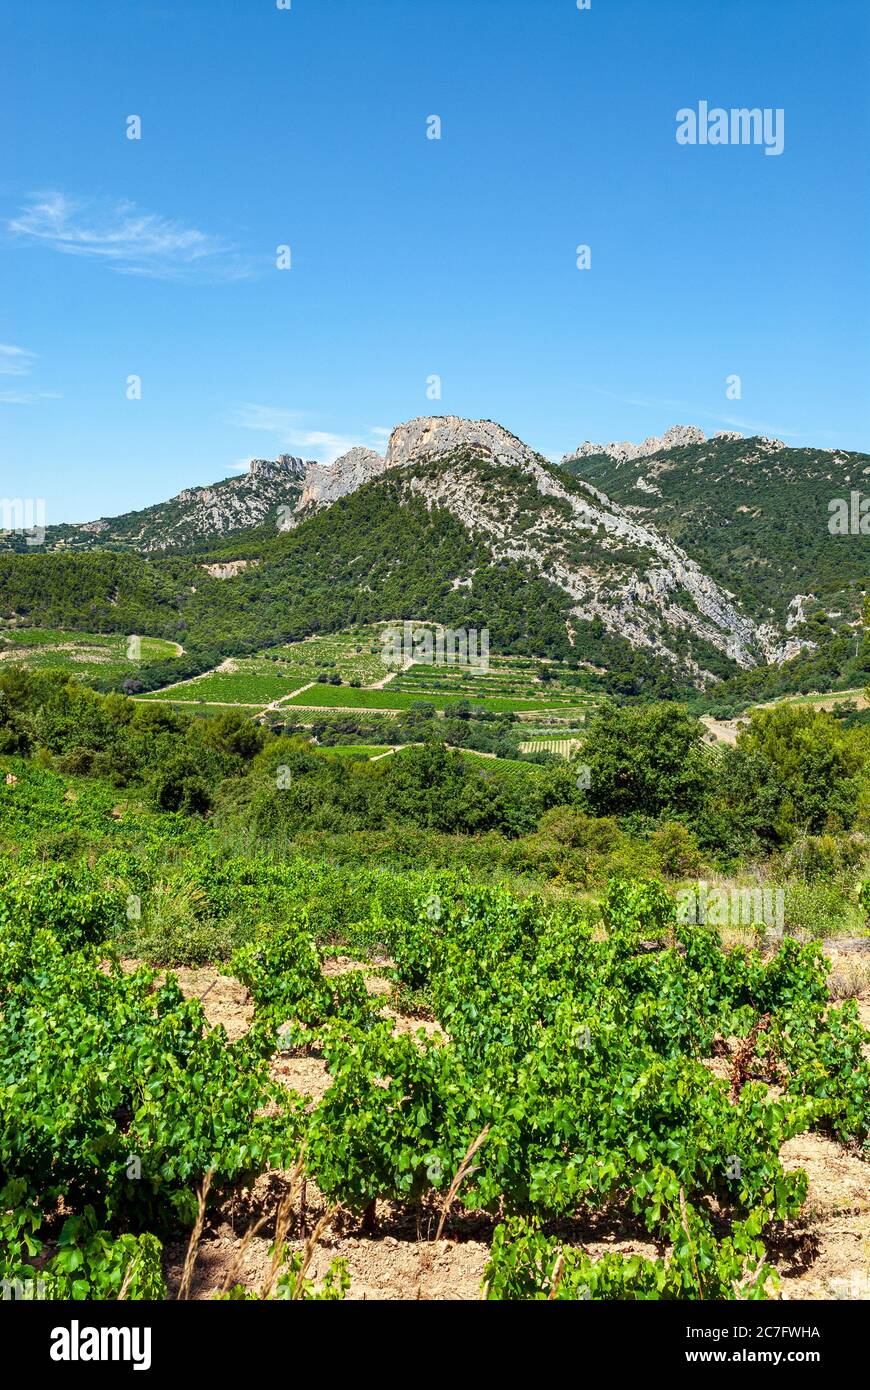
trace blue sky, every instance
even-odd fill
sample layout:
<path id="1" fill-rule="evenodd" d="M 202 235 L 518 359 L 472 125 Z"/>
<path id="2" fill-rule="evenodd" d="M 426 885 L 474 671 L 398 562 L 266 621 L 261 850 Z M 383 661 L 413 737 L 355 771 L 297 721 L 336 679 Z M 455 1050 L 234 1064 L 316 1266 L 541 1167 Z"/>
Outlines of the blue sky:
<path id="1" fill-rule="evenodd" d="M 639 439 L 677 422 L 774 434 L 794 443 L 869 449 L 870 316 L 867 176 L 870 9 L 863 0 L 594 0 L 585 12 L 572 0 L 293 0 L 289 11 L 268 0 L 1 1 L 0 36 L 9 71 L 0 94 L 4 143 L 0 190 L 0 495 L 44 497 L 49 523 L 113 514 L 237 472 L 248 458 L 286 452 L 327 461 L 354 442 L 382 448 L 386 430 L 415 414 L 446 413 L 494 418 L 551 457 L 584 440 Z M 772 158 L 759 146 L 678 146 L 675 113 L 704 99 L 712 106 L 784 109 L 785 150 Z M 577 245 L 591 246 L 591 270 L 576 269 Z M 292 269 L 275 268 L 279 245 L 291 246 Z M 127 139 L 127 116 L 141 116 L 142 139 Z M 441 116 L 442 139 L 426 139 L 428 116 Z M 127 400 L 127 378 L 141 377 L 141 400 Z M 427 399 L 427 378 L 441 377 L 441 401 Z M 727 398 L 726 378 L 740 376 L 742 399 Z"/>

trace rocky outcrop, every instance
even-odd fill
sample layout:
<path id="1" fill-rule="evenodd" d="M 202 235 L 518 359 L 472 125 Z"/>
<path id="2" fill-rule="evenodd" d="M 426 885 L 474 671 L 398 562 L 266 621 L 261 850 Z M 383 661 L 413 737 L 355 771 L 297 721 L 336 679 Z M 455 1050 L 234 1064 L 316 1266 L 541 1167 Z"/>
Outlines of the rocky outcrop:
<path id="1" fill-rule="evenodd" d="M 647 456 L 661 451 L 693 444 L 703 443 L 707 440 L 704 432 L 696 426 L 676 425 L 668 429 L 661 437 L 649 436 L 639 445 L 627 441 L 604 444 L 585 442 L 563 457 L 563 464 L 574 459 L 592 456 L 606 455 L 621 462 Z"/>
<path id="2" fill-rule="evenodd" d="M 240 573 L 251 567 L 256 567 L 259 562 L 255 560 L 240 559 L 221 563 L 203 564 L 199 567 L 203 569 L 212 577 L 219 579 L 229 579 L 234 578 Z"/>
<path id="3" fill-rule="evenodd" d="M 386 468 L 404 467 L 411 463 L 449 455 L 461 449 L 471 449 L 478 456 L 505 464 L 525 464 L 542 461 L 542 457 L 503 427 L 489 420 L 470 420 L 452 416 L 417 417 L 396 427 L 391 434 L 386 451 Z"/>
<path id="4" fill-rule="evenodd" d="M 373 450 L 357 446 L 343 455 L 331 465 L 310 464 L 306 471 L 297 509 L 303 511 L 311 507 L 327 505 L 355 490 L 384 471 L 386 466 L 384 458 Z"/>
<path id="5" fill-rule="evenodd" d="M 298 482 L 303 479 L 307 470 L 311 465 L 299 457 L 284 455 L 279 455 L 276 460 L 252 459 L 249 466 L 248 476 L 253 479 L 291 479 Z"/>
<path id="6" fill-rule="evenodd" d="M 472 421 L 452 416 L 418 417 L 396 427 L 391 434 L 384 458 L 369 448 L 355 447 L 329 466 L 315 464 L 308 466 L 297 508 L 298 513 L 328 505 L 386 471 L 449 455 L 461 449 L 472 450 L 475 456 L 507 464 L 539 461 L 541 456 L 498 424 L 483 420 Z"/>

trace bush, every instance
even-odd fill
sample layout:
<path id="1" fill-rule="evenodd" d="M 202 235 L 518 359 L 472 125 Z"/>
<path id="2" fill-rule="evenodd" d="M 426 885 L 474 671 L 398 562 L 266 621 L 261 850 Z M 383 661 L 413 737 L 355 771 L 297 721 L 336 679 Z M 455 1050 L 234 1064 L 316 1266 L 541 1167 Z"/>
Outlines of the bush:
<path id="1" fill-rule="evenodd" d="M 695 837 L 685 826 L 678 822 L 667 822 L 652 834 L 651 843 L 660 872 L 670 879 L 679 879 L 694 875 L 698 872 L 701 862 L 700 852 Z"/>

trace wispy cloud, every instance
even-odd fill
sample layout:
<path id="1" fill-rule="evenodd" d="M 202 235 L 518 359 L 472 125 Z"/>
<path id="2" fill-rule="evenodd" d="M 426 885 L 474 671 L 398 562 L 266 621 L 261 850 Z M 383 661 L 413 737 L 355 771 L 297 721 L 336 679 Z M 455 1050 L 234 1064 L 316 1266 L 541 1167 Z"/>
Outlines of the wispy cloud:
<path id="1" fill-rule="evenodd" d="M 28 375 L 38 355 L 33 352 L 15 345 L 0 344 L 0 376 L 21 378 Z M 0 404 L 31 405 L 45 399 L 60 399 L 60 393 L 38 389 L 28 389 L 20 385 L 0 390 Z"/>
<path id="2" fill-rule="evenodd" d="M 254 403 L 242 403 L 233 412 L 231 423 L 242 428 L 264 431 L 273 435 L 276 447 L 283 451 L 292 451 L 320 463 L 330 464 L 354 446 L 365 446 L 382 452 L 384 443 L 390 432 L 382 427 L 369 429 L 367 437 L 350 436 L 305 426 L 306 412 L 295 411 Z"/>
<path id="3" fill-rule="evenodd" d="M 31 391 L 1 390 L 0 395 L 0 403 L 26 405 L 35 404 L 42 400 L 49 399 L 62 399 L 62 393 L 38 390 Z"/>
<path id="4" fill-rule="evenodd" d="M 27 374 L 35 357 L 34 353 L 15 345 L 0 344 L 0 375 L 13 376 L 22 376 Z"/>
<path id="5" fill-rule="evenodd" d="M 129 201 L 71 199 L 59 191 L 33 195 L 16 216 L 6 220 L 7 232 L 15 239 L 33 245 L 43 245 L 58 252 L 102 260 L 116 273 L 164 279 L 207 278 L 217 280 L 241 279 L 253 273 L 250 260 L 224 240 L 158 214 L 145 212 Z"/>

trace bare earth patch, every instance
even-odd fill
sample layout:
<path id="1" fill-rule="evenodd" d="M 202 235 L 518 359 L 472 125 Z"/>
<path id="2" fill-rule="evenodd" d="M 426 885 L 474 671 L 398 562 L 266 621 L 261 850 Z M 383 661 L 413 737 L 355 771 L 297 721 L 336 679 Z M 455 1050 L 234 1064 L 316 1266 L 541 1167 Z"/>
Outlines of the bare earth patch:
<path id="1" fill-rule="evenodd" d="M 797 1222 L 789 1224 L 787 1239 L 794 1244 L 793 1258 L 775 1261 L 783 1277 L 781 1295 L 785 1299 L 870 1298 L 870 1164 L 838 1143 L 815 1133 L 798 1135 L 784 1145 L 780 1155 L 786 1172 L 804 1168 L 809 1178 L 807 1202 Z"/>
<path id="2" fill-rule="evenodd" d="M 223 975 L 211 965 L 197 968 L 179 967 L 157 973 L 157 983 L 163 983 L 169 973 L 175 975 L 185 999 L 200 999 L 208 1025 L 212 1027 L 223 1026 L 231 1042 L 246 1034 L 254 1018 L 254 1004 L 246 987 L 233 977 Z M 125 958 L 120 964 L 125 971 L 131 972 L 139 968 L 141 962 Z"/>

